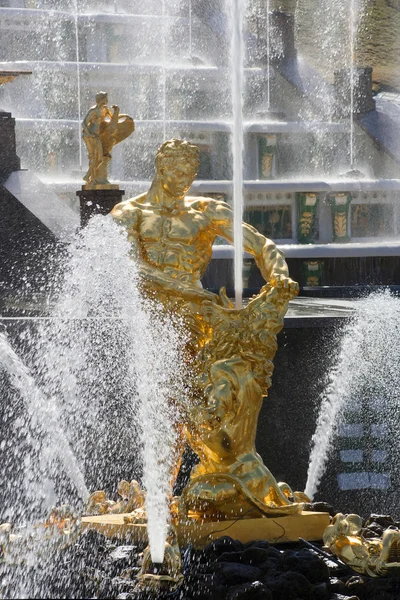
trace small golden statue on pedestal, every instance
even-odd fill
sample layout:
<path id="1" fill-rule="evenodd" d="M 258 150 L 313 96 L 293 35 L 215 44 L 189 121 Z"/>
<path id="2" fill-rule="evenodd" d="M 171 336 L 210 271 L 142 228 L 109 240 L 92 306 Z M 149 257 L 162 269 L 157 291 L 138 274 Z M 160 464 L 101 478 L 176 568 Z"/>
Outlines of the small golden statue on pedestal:
<path id="1" fill-rule="evenodd" d="M 128 137 L 134 130 L 134 122 L 132 118 L 125 114 L 120 114 L 118 105 L 112 105 L 113 113 L 107 105 L 108 101 L 108 97 L 106 92 L 102 91 L 96 94 L 96 105 L 90 108 L 82 123 L 82 135 L 87 147 L 89 159 L 89 168 L 83 179 L 87 182 L 83 189 L 118 189 L 119 185 L 111 184 L 108 180 L 108 166 L 111 159 L 111 151 L 114 146 Z"/>

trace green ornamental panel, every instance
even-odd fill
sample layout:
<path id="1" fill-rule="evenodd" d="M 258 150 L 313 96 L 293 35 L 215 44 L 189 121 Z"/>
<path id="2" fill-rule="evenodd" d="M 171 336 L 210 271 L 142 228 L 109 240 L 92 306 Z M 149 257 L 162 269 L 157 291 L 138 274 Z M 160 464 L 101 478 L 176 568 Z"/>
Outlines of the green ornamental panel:
<path id="1" fill-rule="evenodd" d="M 248 207 L 244 213 L 244 220 L 255 228 L 265 236 L 274 240 L 285 239 L 293 239 L 292 224 L 292 206 L 289 204 L 282 205 L 266 205 L 258 207 Z"/>
<path id="2" fill-rule="evenodd" d="M 297 193 L 298 219 L 298 224 L 297 228 L 298 242 L 302 244 L 306 244 L 313 243 L 317 234 L 317 210 L 319 202 L 319 195 L 312 193 Z"/>
<path id="3" fill-rule="evenodd" d="M 353 197 L 349 194 L 344 193 L 340 193 L 330 197 L 330 203 L 332 211 L 333 227 L 333 241 L 337 243 L 350 242 L 350 237 L 348 233 L 349 229 L 349 207 Z"/>

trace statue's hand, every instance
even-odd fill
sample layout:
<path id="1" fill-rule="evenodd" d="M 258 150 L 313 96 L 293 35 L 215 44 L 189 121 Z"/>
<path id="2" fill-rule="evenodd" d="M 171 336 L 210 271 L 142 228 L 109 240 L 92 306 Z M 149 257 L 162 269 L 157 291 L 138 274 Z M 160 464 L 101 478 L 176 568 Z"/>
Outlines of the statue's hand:
<path id="1" fill-rule="evenodd" d="M 299 291 L 299 287 L 298 283 L 294 281 L 289 277 L 281 274 L 277 274 L 272 276 L 269 282 L 271 286 L 279 291 L 280 295 L 283 299 L 289 300 L 293 298 L 298 295 Z"/>
<path id="2" fill-rule="evenodd" d="M 118 105 L 113 104 L 112 107 L 115 110 L 113 111 L 119 113 L 120 108 L 119 107 Z"/>

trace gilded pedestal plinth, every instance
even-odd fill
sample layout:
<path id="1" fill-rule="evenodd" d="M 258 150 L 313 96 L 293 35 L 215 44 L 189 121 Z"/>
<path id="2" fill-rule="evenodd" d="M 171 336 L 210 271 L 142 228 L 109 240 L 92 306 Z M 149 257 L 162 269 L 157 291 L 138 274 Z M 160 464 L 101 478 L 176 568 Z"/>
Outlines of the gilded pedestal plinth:
<path id="1" fill-rule="evenodd" d="M 273 543 L 297 542 L 300 537 L 309 541 L 321 540 L 324 531 L 330 523 L 329 513 L 309 512 L 305 511 L 298 515 L 269 518 L 258 518 L 226 521 L 222 524 L 218 521 L 201 522 L 196 519 L 191 519 L 184 521 L 177 521 L 176 526 L 179 546 L 183 547 L 189 543 L 199 549 L 205 547 L 208 543 L 222 535 L 227 535 L 244 543 L 261 539 Z M 129 523 L 130 514 L 119 514 L 107 515 L 82 517 L 81 525 L 84 530 L 94 530 L 110 538 L 127 539 L 133 542 L 144 544 L 148 542 L 146 524 Z"/>

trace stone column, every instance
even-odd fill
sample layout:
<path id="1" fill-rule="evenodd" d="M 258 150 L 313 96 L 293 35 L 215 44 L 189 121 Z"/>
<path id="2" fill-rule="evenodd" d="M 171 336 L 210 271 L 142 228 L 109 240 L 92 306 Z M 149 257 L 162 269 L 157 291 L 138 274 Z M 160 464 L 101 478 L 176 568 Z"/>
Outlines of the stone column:
<path id="1" fill-rule="evenodd" d="M 77 191 L 76 194 L 80 200 L 80 205 L 81 227 L 85 227 L 92 216 L 96 214 L 106 215 L 112 210 L 114 206 L 122 201 L 122 197 L 126 192 L 117 188 L 119 187 L 110 185 L 110 187 L 105 189 L 104 188 L 94 189 L 84 189 L 87 187 L 82 185 L 82 190 Z"/>
<path id="2" fill-rule="evenodd" d="M 372 94 L 372 67 L 356 67 L 354 70 L 354 102 L 353 115 L 359 117 L 368 112 L 375 110 L 375 101 Z M 337 105 L 336 110 L 337 116 L 344 117 L 350 115 L 351 81 L 351 72 L 349 68 L 335 71 L 334 76 L 334 84 L 336 100 Z"/>
<path id="3" fill-rule="evenodd" d="M 298 237 L 298 243 L 305 244 L 313 243 L 314 241 L 316 230 L 316 218 L 319 201 L 319 196 L 314 193 L 297 193 L 298 209 L 298 229 L 297 233 Z"/>
<path id="4" fill-rule="evenodd" d="M 348 225 L 349 208 L 353 197 L 347 193 L 339 193 L 330 197 L 330 202 L 332 211 L 333 227 L 333 241 L 337 243 L 349 242 L 350 240 L 348 233 L 349 226 Z"/>
<path id="5" fill-rule="evenodd" d="M 271 30 L 272 54 L 271 58 L 273 62 L 285 61 L 297 57 L 297 52 L 295 44 L 295 23 L 294 16 L 280 10 L 273 10 L 270 15 L 270 19 L 269 19 Z"/>

